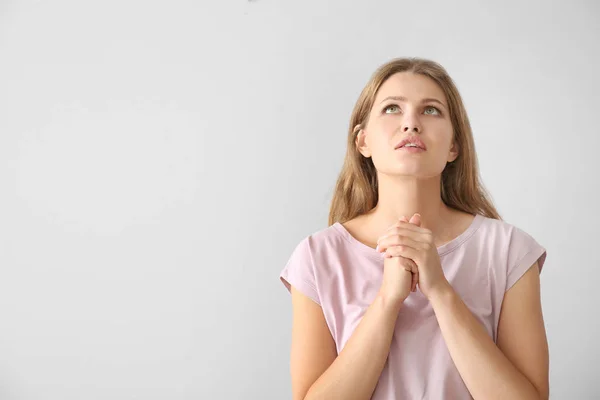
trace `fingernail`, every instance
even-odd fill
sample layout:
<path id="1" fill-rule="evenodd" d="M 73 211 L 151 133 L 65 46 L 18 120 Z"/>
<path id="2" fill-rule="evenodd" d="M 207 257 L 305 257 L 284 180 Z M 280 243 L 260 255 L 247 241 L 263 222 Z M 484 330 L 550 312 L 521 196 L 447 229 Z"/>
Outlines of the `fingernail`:
<path id="1" fill-rule="evenodd" d="M 378 244 L 376 247 L 376 251 L 379 251 L 379 247 Z"/>

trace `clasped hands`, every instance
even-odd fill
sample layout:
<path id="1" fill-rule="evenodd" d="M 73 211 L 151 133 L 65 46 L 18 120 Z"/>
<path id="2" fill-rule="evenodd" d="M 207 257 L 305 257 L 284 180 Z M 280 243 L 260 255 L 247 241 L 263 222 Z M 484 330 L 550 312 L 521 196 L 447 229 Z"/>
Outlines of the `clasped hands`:
<path id="1" fill-rule="evenodd" d="M 413 273 L 411 291 L 416 291 L 417 283 L 422 293 L 428 298 L 437 290 L 445 288 L 450 285 L 443 272 L 437 248 L 434 243 L 433 233 L 429 230 L 421 227 L 421 214 L 415 213 L 409 220 L 403 216 L 378 239 L 377 246 L 377 251 L 384 253 L 384 257 L 403 257 L 413 261 L 404 265 L 406 270 Z"/>

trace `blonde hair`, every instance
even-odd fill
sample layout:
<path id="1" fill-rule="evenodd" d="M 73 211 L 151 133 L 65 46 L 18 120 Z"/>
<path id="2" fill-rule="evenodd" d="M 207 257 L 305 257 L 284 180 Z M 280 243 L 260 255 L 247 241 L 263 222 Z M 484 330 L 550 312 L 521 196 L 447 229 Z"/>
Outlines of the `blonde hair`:
<path id="1" fill-rule="evenodd" d="M 329 213 L 329 225 L 339 222 L 343 223 L 367 212 L 374 208 L 378 201 L 378 185 L 377 172 L 371 158 L 364 157 L 356 148 L 355 139 L 360 129 L 365 127 L 379 88 L 392 75 L 399 72 L 410 72 L 428 77 L 438 84 L 443 91 L 448 102 L 449 113 L 454 133 L 454 140 L 458 144 L 459 154 L 456 160 L 446 165 L 441 175 L 441 199 L 449 207 L 472 214 L 480 214 L 490 218 L 501 219 L 479 177 L 477 158 L 470 123 L 460 95 L 454 83 L 444 68 L 436 62 L 420 58 L 396 58 L 380 66 L 373 74 L 359 96 L 351 115 L 347 143 L 347 149 L 342 169 L 336 183 Z"/>

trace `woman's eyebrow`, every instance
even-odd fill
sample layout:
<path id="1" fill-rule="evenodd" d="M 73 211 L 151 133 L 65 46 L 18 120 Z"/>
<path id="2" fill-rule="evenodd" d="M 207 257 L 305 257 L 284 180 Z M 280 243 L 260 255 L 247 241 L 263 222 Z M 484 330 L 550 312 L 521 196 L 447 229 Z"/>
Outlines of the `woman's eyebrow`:
<path id="1" fill-rule="evenodd" d="M 382 103 L 387 100 L 398 100 L 396 101 L 406 102 L 407 98 L 403 96 L 389 96 L 385 98 L 379 103 Z M 421 103 L 432 102 L 438 103 L 444 107 L 446 108 L 445 104 L 438 100 L 434 98 L 425 98 L 421 100 Z"/>

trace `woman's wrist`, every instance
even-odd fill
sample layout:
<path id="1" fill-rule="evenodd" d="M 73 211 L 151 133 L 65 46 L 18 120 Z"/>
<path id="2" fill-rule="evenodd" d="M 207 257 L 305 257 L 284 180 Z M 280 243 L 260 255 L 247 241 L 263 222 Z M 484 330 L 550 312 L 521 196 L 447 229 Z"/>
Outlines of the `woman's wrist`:
<path id="1" fill-rule="evenodd" d="M 404 299 L 399 299 L 393 296 L 391 296 L 381 291 L 379 291 L 375 299 L 375 301 L 379 303 L 385 310 L 389 310 L 397 313 L 401 309 L 403 305 Z"/>

